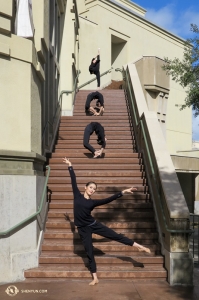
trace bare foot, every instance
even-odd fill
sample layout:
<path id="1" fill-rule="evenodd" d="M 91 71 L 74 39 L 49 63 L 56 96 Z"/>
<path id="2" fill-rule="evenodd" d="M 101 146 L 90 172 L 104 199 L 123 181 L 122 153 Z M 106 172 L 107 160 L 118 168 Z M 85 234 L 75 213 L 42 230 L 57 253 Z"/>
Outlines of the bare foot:
<path id="1" fill-rule="evenodd" d="M 91 286 L 92 286 L 100 282 L 99 281 L 98 279 L 94 279 L 93 281 L 88 284 Z"/>

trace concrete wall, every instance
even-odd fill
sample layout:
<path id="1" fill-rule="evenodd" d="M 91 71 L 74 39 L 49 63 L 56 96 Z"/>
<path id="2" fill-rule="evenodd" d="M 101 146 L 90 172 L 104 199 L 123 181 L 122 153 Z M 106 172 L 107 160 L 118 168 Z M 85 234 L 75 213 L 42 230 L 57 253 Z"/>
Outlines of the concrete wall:
<path id="1" fill-rule="evenodd" d="M 195 193 L 195 174 L 191 173 L 177 173 L 178 178 L 183 192 L 185 198 L 187 203 L 188 208 L 190 213 L 194 213 L 194 209 Z"/>
<path id="2" fill-rule="evenodd" d="M 65 90 L 69 90 L 69 91 L 73 90 L 74 84 L 74 80 L 76 76 L 79 66 L 79 43 L 78 39 L 79 23 L 78 19 L 76 17 L 74 4 L 74 0 L 68 0 L 67 3 L 66 11 L 63 17 L 63 37 L 61 50 L 60 57 L 60 70 L 61 74 L 60 83 L 60 91 Z M 68 95 L 64 94 L 62 99 L 62 115 L 72 115 L 73 107 L 73 94 Z"/>
<path id="3" fill-rule="evenodd" d="M 4 237 L 1 236 L 0 243 L 1 254 L 0 259 L 1 270 L 0 275 L 0 283 L 8 282 L 12 282 L 25 279 L 24 278 L 23 270 L 38 266 L 38 259 L 44 226 L 42 223 L 45 219 L 46 204 L 45 203 L 44 208 L 39 217 L 33 220 L 27 225 L 16 230 Z M 9 229 L 36 212 L 37 206 L 40 202 L 44 184 L 45 178 L 42 176 L 1 175 L 0 178 L 1 202 L 1 207 L 0 230 L 1 232 Z"/>

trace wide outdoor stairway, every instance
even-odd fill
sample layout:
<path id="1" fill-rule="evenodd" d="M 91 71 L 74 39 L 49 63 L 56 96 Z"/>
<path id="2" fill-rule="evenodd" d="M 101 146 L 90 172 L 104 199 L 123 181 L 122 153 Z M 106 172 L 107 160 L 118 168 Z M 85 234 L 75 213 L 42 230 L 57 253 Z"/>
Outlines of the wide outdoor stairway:
<path id="1" fill-rule="evenodd" d="M 132 195 L 126 195 L 108 204 L 95 208 L 92 213 L 95 218 L 114 230 L 127 236 L 151 249 L 151 254 L 140 252 L 133 247 L 127 246 L 93 234 L 93 242 L 99 278 L 126 279 L 159 279 L 166 280 L 167 273 L 163 266 L 164 260 L 161 254 L 153 208 L 153 204 L 148 190 L 142 158 L 140 154 L 136 152 L 133 131 L 130 124 L 126 102 L 123 90 L 101 90 L 105 100 L 105 111 L 103 116 L 86 116 L 84 110 L 86 96 L 92 91 L 81 91 L 77 93 L 73 117 L 62 117 L 58 134 L 58 138 L 52 156 L 49 160 L 51 171 L 48 186 L 51 191 L 49 209 L 39 263 L 39 267 L 25 271 L 25 278 L 65 278 L 82 279 L 91 278 L 85 253 L 73 221 L 73 195 L 67 165 L 62 162 L 64 157 L 69 158 L 73 165 L 77 178 L 78 187 L 83 194 L 85 185 L 88 181 L 94 180 L 98 185 L 97 191 L 92 199 L 103 199 L 125 188 L 135 186 L 138 190 Z M 104 126 L 107 139 L 107 145 L 103 158 L 93 159 L 91 154 L 83 146 L 83 135 L 85 126 L 92 121 L 100 122 Z M 96 135 L 92 134 L 90 143 L 99 150 L 96 140 Z"/>

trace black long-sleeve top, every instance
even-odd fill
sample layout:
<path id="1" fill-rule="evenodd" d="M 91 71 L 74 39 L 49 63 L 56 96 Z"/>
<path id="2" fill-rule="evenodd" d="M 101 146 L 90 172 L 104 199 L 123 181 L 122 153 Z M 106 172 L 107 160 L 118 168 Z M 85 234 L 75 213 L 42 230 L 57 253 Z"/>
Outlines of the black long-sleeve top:
<path id="1" fill-rule="evenodd" d="M 92 59 L 91 64 L 89 67 L 89 70 L 90 74 L 94 74 L 92 73 L 97 74 L 95 73 L 99 72 L 100 62 L 100 57 L 101 56 L 97 55 L 97 59 L 95 63 L 94 64 Z"/>
<path id="2" fill-rule="evenodd" d="M 102 94 L 97 91 L 96 91 L 94 92 L 93 92 L 89 94 L 88 93 L 87 99 L 85 105 L 85 110 L 88 110 L 90 108 L 90 104 L 93 99 L 97 99 L 96 105 L 99 102 L 101 105 L 102 106 L 104 107 L 104 99 Z"/>
<path id="3" fill-rule="evenodd" d="M 68 167 L 71 179 L 72 186 L 74 197 L 74 222 L 77 227 L 81 227 L 88 226 L 94 223 L 95 219 L 92 217 L 91 212 L 96 206 L 99 206 L 113 201 L 114 200 L 123 196 L 122 192 L 119 192 L 115 194 L 108 198 L 102 200 L 98 200 L 86 199 L 80 192 L 77 186 L 75 173 L 72 166 L 71 166 L 69 167 Z"/>

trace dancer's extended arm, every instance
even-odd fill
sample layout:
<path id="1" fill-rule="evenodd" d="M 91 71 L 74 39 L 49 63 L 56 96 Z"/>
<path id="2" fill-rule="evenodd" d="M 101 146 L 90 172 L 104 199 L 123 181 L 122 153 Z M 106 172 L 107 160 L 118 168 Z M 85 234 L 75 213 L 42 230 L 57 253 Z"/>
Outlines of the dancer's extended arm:
<path id="1" fill-rule="evenodd" d="M 80 194 L 80 192 L 77 186 L 76 177 L 75 173 L 73 169 L 72 164 L 68 158 L 67 160 L 66 156 L 64 159 L 63 157 L 63 162 L 67 164 L 68 164 L 68 168 L 71 179 L 72 187 L 74 196 L 77 196 L 75 195 Z"/>
<path id="2" fill-rule="evenodd" d="M 128 193 L 133 194 L 133 190 L 134 191 L 138 189 L 133 187 L 132 188 L 126 189 L 113 195 L 110 197 L 100 200 L 92 200 L 93 202 L 93 207 L 99 206 L 105 204 L 109 203 L 117 199 L 118 198 L 122 197 L 125 193 Z"/>

